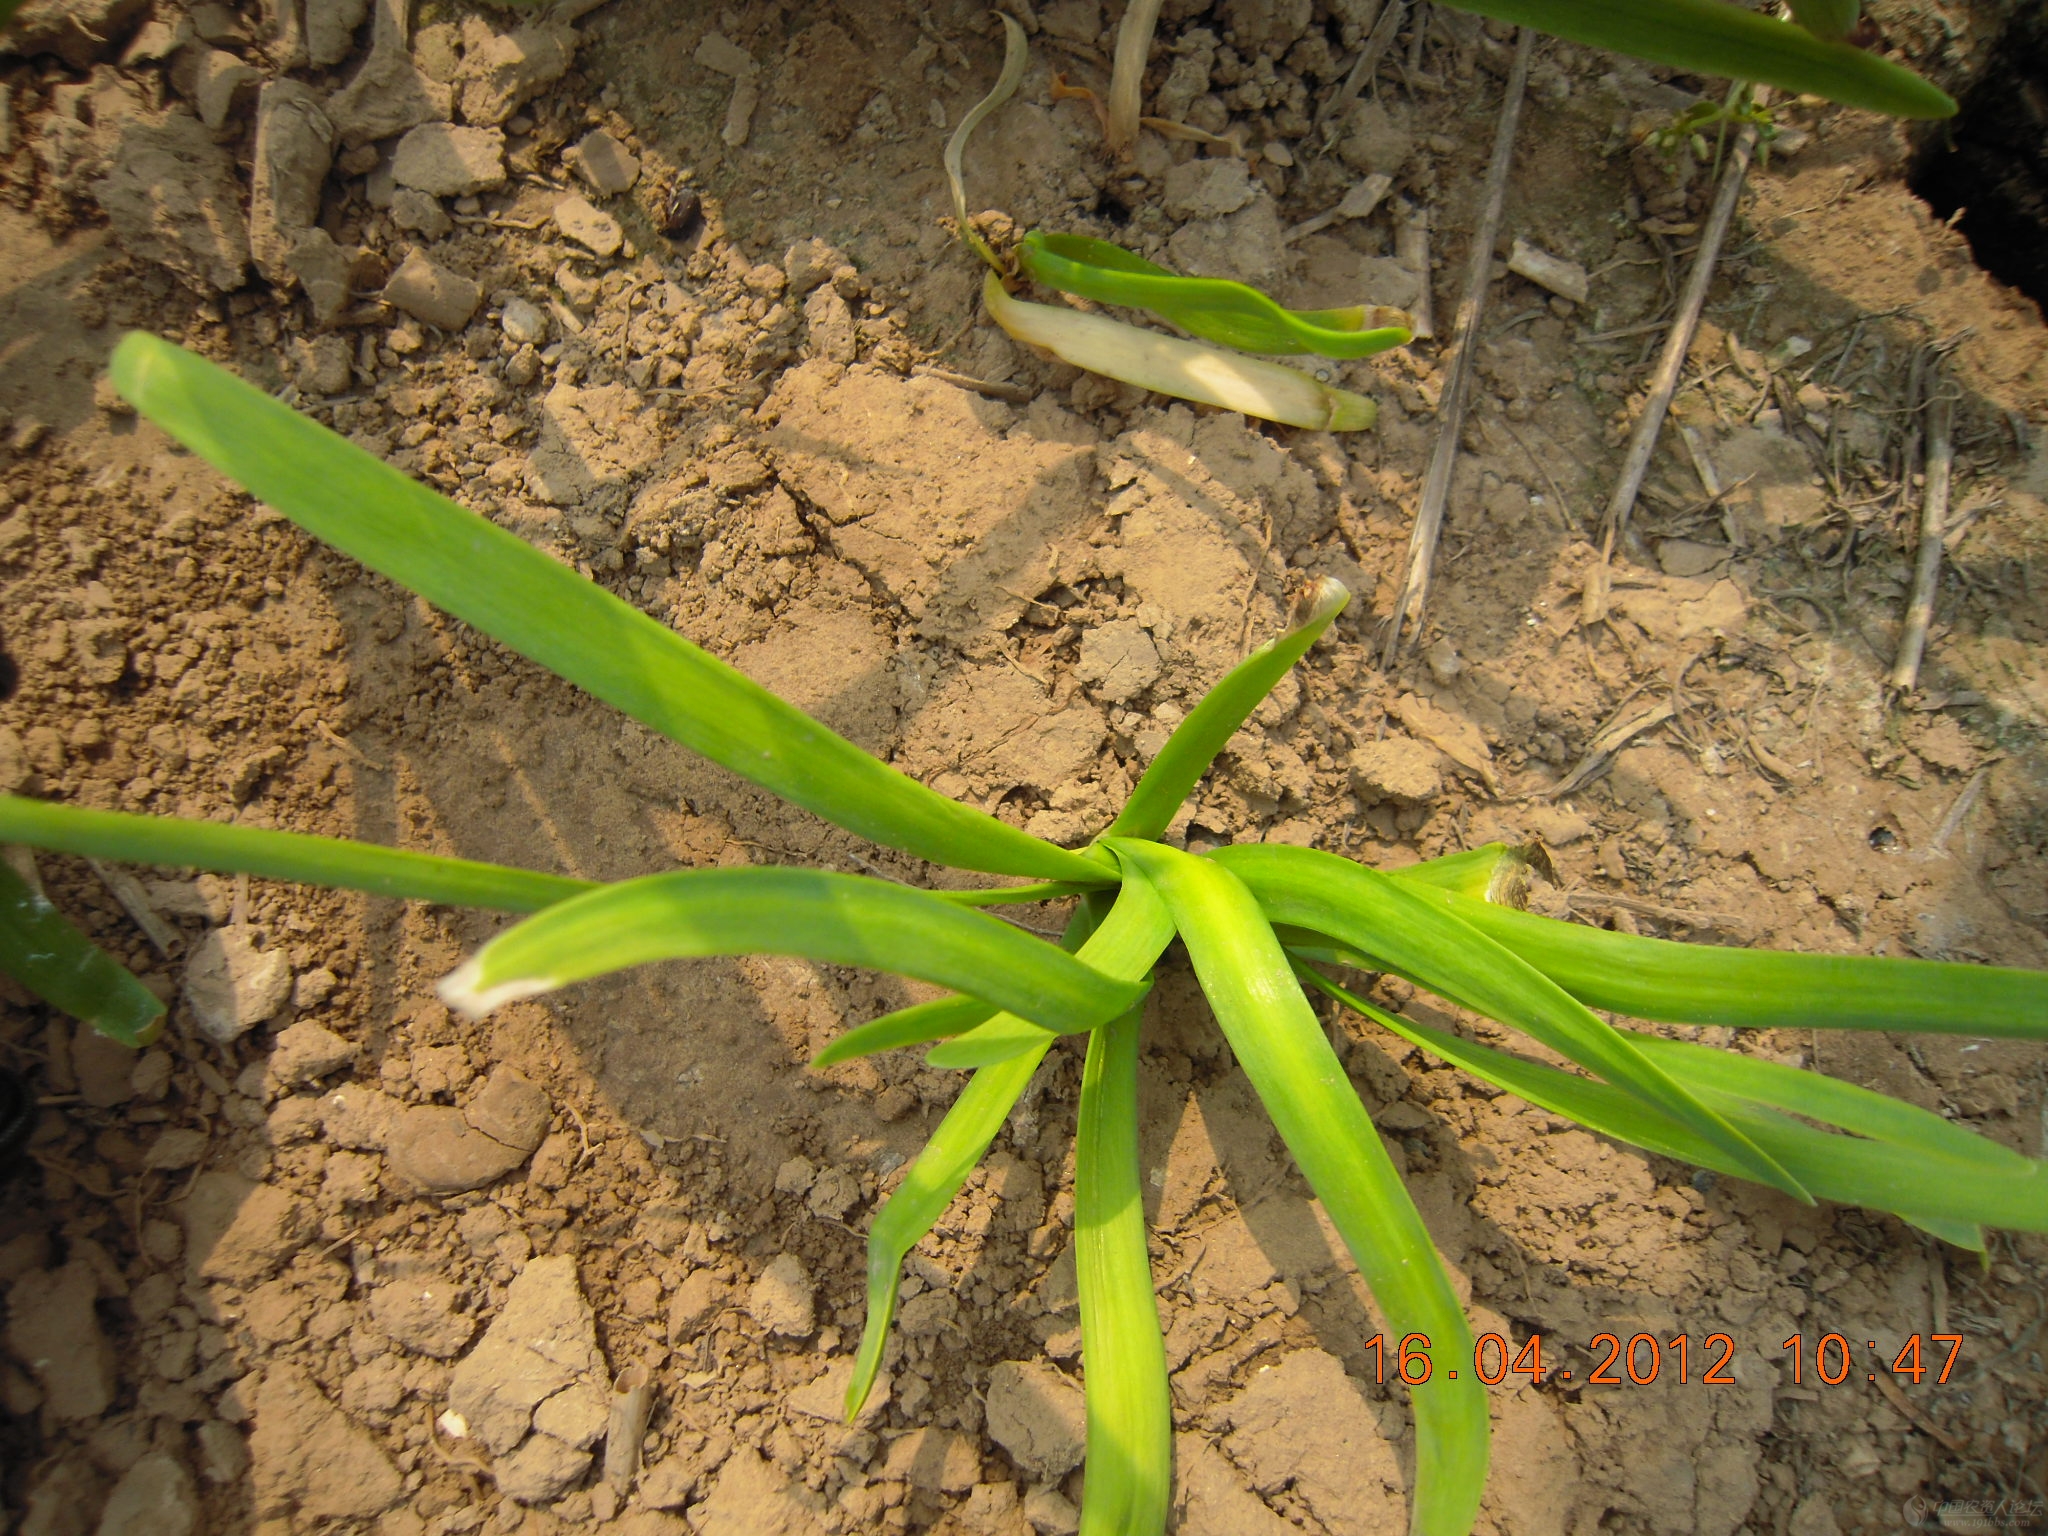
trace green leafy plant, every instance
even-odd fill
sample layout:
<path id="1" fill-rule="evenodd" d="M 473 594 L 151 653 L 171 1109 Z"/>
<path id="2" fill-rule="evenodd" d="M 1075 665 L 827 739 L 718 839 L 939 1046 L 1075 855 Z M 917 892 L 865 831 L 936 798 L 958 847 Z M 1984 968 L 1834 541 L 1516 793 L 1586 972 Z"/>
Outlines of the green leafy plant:
<path id="1" fill-rule="evenodd" d="M 994 88 L 964 116 L 944 152 L 956 223 L 963 239 L 989 267 L 983 296 L 993 318 L 1011 337 L 1089 371 L 1162 393 L 1304 428 L 1341 431 L 1369 428 L 1377 418 L 1376 405 L 1367 397 L 1325 383 L 1300 370 L 1061 306 L 1032 303 L 1008 293 L 1008 267 L 968 217 L 962 164 L 966 144 L 978 125 L 1015 92 L 1029 58 L 1024 31 L 1005 13 L 1006 60 Z M 1046 286 L 1092 300 L 1148 310 L 1200 339 L 1243 351 L 1359 358 L 1405 343 L 1413 334 L 1405 314 L 1381 306 L 1356 306 L 1320 311 L 1290 311 L 1259 290 L 1235 281 L 1177 275 L 1109 241 L 1033 230 L 1024 235 L 1015 254 L 1020 270 Z"/>
<path id="2" fill-rule="evenodd" d="M 1460 9 L 1693 71 L 1778 86 L 1897 116 L 1939 119 L 1957 111 L 1953 99 L 1924 79 L 1847 41 L 1857 24 L 1858 0 L 1795 0 L 1793 22 L 1758 15 L 1726 0 L 1449 0 Z M 1078 367 L 1151 390 L 1291 425 L 1327 430 L 1358 430 L 1376 422 L 1374 402 L 1300 372 L 1097 316 L 1021 300 L 1010 292 L 1011 271 L 968 217 L 962 169 L 964 147 L 977 126 L 1015 91 L 1028 59 L 1022 27 L 1005 14 L 1005 63 L 994 88 L 963 117 L 944 154 L 961 236 L 992 270 L 983 294 L 993 319 L 1014 338 Z M 1241 282 L 1174 274 L 1113 242 L 1035 230 L 1025 233 L 1014 254 L 1017 270 L 1046 287 L 1093 301 L 1147 310 L 1195 337 L 1243 352 L 1362 358 L 1407 342 L 1413 333 L 1406 314 L 1374 305 L 1297 313 Z M 1119 29 L 1104 129 L 1112 153 L 1128 154 L 1142 120 L 1166 130 L 1177 126 L 1139 117 L 1141 81 L 1160 7 L 1158 0 L 1133 0 Z M 1668 155 L 1689 144 L 1706 160 L 1704 128 L 1769 118 L 1746 105 L 1735 115 L 1707 106 L 1677 120 L 1658 140 Z"/>
<path id="3" fill-rule="evenodd" d="M 818 1064 L 924 1043 L 934 1065 L 971 1069 L 967 1084 L 873 1222 L 868 1241 L 868 1312 L 846 1405 L 857 1413 L 882 1362 L 903 1257 L 936 1223 L 1061 1035 L 1089 1034 L 1078 1107 L 1074 1240 L 1086 1376 L 1088 1474 L 1081 1529 L 1090 1536 L 1154 1536 L 1164 1528 L 1171 1484 L 1171 1405 L 1144 1230 L 1136 1141 L 1136 1071 L 1143 998 L 1165 949 L 1178 937 L 1233 1052 L 1371 1288 L 1393 1335 L 1454 1360 L 1474 1347 L 1444 1267 L 1310 1000 L 1322 993 L 1470 1072 L 1605 1134 L 1810 1199 L 1854 1200 L 1981 1250 L 1984 1225 L 2048 1231 L 2048 1168 L 1911 1106 L 1806 1071 L 1609 1025 L 1595 1007 L 1654 1021 L 2048 1036 L 2048 974 L 1960 964 L 1721 950 L 1626 936 L 1534 917 L 1496 898 L 1516 856 L 1495 845 L 1389 873 L 1308 849 L 1253 844 L 1197 856 L 1162 841 L 1174 813 L 1245 718 L 1333 623 L 1348 594 L 1326 582 L 1293 626 L 1224 676 L 1176 728 L 1112 823 L 1085 849 L 1063 849 L 938 795 L 864 753 L 705 652 L 546 556 L 199 358 L 148 336 L 130 335 L 113 357 L 114 384 L 148 418 L 322 540 L 645 723 L 848 831 L 939 864 L 1028 882 L 941 893 L 870 878 L 778 867 L 668 871 L 608 884 L 313 836 L 0 797 L 0 839 L 63 852 L 247 873 L 530 915 L 485 945 L 441 986 L 447 1001 L 471 1012 L 649 960 L 765 951 L 891 971 L 951 990 L 850 1030 L 820 1053 Z M 1431 1536 L 1468 1532 L 1485 1482 L 1489 1415 L 1477 1373 L 1440 1371 L 1409 1391 L 1416 1428 L 1413 1529 Z M 0 964 L 56 1003 L 133 1040 L 148 1023 L 122 1011 L 120 981 L 76 952 L 86 940 L 0 882 Z M 1392 974 L 1517 1030 L 1580 1069 L 1555 1068 L 1378 1009 L 1330 972 L 1338 966 Z M 976 908 L 1076 897 L 1064 938 L 1048 944 Z"/>

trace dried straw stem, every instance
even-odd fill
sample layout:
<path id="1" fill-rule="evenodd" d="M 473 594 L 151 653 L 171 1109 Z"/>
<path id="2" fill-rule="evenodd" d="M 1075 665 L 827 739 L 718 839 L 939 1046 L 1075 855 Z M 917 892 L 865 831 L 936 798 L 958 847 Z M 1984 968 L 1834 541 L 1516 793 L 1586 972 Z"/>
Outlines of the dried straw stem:
<path id="1" fill-rule="evenodd" d="M 1926 471 L 1917 562 L 1912 590 L 1889 684 L 1896 693 L 1915 689 L 1933 612 L 1947 527 L 1953 468 L 1953 395 L 1944 388 L 1938 365 L 1929 381 L 1927 423 Z"/>
<path id="2" fill-rule="evenodd" d="M 1473 234 L 1465 287 L 1456 318 L 1445 383 L 1439 403 L 1440 428 L 1411 536 L 1407 575 L 1386 626 L 1382 665 L 1390 668 L 1400 649 L 1405 625 L 1419 632 L 1432 581 L 1435 556 L 1461 436 L 1465 404 L 1487 292 L 1536 33 L 1522 27 L 1504 97 L 1488 171 L 1480 220 Z M 1425 292 L 1430 279 L 1426 268 L 1421 274 Z"/>
<path id="3" fill-rule="evenodd" d="M 1754 124 L 1745 124 L 1738 134 L 1720 182 L 1653 379 L 1650 395 L 1630 441 L 1622 470 L 1603 517 L 1603 565 L 1622 536 L 1677 389 L 1714 274 L 1718 254 L 1730 227 L 1758 135 Z M 1758 105 L 1766 104 L 1768 92 L 1759 86 L 1754 98 Z"/>
<path id="4" fill-rule="evenodd" d="M 1118 31 L 1107 110 L 1106 145 L 1112 155 L 1121 158 L 1131 154 L 1137 138 L 1141 105 L 1142 79 L 1163 0 L 1131 0 Z"/>

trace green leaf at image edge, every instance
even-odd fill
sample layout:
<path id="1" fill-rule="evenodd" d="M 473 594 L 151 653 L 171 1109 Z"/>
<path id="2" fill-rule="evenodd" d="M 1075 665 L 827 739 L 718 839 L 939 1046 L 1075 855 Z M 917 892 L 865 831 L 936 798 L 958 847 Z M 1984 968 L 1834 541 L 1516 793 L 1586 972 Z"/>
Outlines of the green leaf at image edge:
<path id="1" fill-rule="evenodd" d="M 127 1046 L 147 1045 L 159 1035 L 166 1007 L 141 982 L 64 918 L 6 862 L 0 860 L 0 972 L 12 977 L 46 1002 L 91 1025 L 97 1031 Z"/>
<path id="2" fill-rule="evenodd" d="M 2048 1040 L 2048 971 L 1905 958 L 1808 954 L 1690 944 L 1619 933 L 1528 913 L 1415 881 L 1420 895 L 1525 960 L 1587 1006 L 1660 1022 L 1762 1027 L 1871 1029 Z"/>
<path id="3" fill-rule="evenodd" d="M 131 332 L 116 348 L 109 371 L 116 386 L 144 415 L 307 531 L 645 724 L 780 796 L 864 837 L 940 864 L 1004 874 L 1105 885 L 1113 878 L 1104 867 L 935 793 L 869 755 L 698 647 L 511 534 L 439 495 L 213 364 L 149 335 Z"/>
<path id="4" fill-rule="evenodd" d="M 597 888 L 597 883 L 506 866 L 392 849 L 356 841 L 178 818 L 100 811 L 0 794 L 0 842 L 18 842 L 50 850 L 112 860 L 264 876 L 318 886 L 360 890 L 374 895 L 528 913 Z"/>
<path id="5" fill-rule="evenodd" d="M 2028 1231 L 2048 1229 L 2048 1167 L 1899 1101 L 1806 1071 L 1651 1036 L 1632 1034 L 1640 1049 L 1677 1051 L 1693 1062 L 1713 1057 L 1717 1083 L 1740 1084 L 1751 1092 L 1697 1083 L 1707 1100 L 1823 1198 L 1893 1213 L 1962 1247 L 1983 1250 L 1979 1224 Z M 1303 980 L 1400 1037 L 1532 1103 L 1595 1132 L 1677 1160 L 1738 1177 L 1741 1172 L 1711 1144 L 1657 1109 L 1604 1084 L 1379 1009 L 1308 966 L 1296 966 Z M 1844 1136 L 1795 1121 L 1784 1109 L 1853 1132 Z"/>
<path id="6" fill-rule="evenodd" d="M 1940 89 L 1906 68 L 1843 42 L 1823 40 L 1800 26 L 1745 10 L 1727 0 L 1446 0 L 1457 8 L 1693 72 L 1764 83 L 1795 93 L 1810 94 L 1884 114 L 1910 118 L 1946 118 L 1957 112 L 1956 102 Z"/>

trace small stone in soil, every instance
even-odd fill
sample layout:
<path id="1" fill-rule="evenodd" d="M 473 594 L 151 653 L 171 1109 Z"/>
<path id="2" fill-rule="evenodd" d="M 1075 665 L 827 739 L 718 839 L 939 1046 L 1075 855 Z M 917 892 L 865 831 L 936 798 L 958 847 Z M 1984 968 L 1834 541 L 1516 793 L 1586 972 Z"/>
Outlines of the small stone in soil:
<path id="1" fill-rule="evenodd" d="M 227 1044 L 276 1014 L 289 996 L 293 976 L 282 952 L 258 950 L 248 930 L 238 926 L 217 930 L 201 940 L 186 963 L 183 992 L 201 1034 L 215 1043 Z"/>
<path id="2" fill-rule="evenodd" d="M 639 159 L 630 153 L 622 143 L 608 132 L 599 128 L 586 136 L 563 156 L 593 189 L 603 196 L 614 196 L 629 190 L 637 182 L 641 168 Z"/>
<path id="3" fill-rule="evenodd" d="M 810 1335 L 814 1326 L 814 1288 L 804 1265 L 796 1255 L 785 1252 L 772 1260 L 749 1290 L 746 1309 L 756 1322 L 771 1333 L 800 1337 Z"/>
<path id="4" fill-rule="evenodd" d="M 547 1434 L 534 1434 L 510 1454 L 499 1459 L 493 1467 L 493 1477 L 501 1493 L 519 1503 L 530 1505 L 553 1502 L 572 1486 L 589 1470 L 591 1455 Z"/>
<path id="5" fill-rule="evenodd" d="M 400 229 L 416 233 L 430 241 L 442 239 L 454 230 L 454 225 L 437 197 L 413 188 L 400 187 L 393 194 L 389 212 L 393 224 Z"/>
<path id="6" fill-rule="evenodd" d="M 558 201 L 552 212 L 553 221 L 562 234 L 602 258 L 611 257 L 619 251 L 623 242 L 623 232 L 617 220 L 596 208 L 586 199 L 578 195 L 571 195 Z"/>
<path id="7" fill-rule="evenodd" d="M 500 324 L 507 337 L 518 345 L 543 345 L 547 340 L 549 332 L 547 315 L 538 306 L 523 298 L 515 297 L 505 301 L 500 312 Z"/>
<path id="8" fill-rule="evenodd" d="M 1080 1388 L 1053 1367 L 1041 1361 L 1000 1363 L 991 1370 L 986 1401 L 988 1433 L 1018 1464 L 1043 1481 L 1056 1480 L 1081 1463 L 1085 1442 L 1085 1411 Z"/>
<path id="9" fill-rule="evenodd" d="M 452 332 L 464 327 L 482 301 L 483 292 L 471 279 L 437 264 L 416 251 L 408 256 L 387 282 L 382 295 L 387 303 L 420 321 Z"/>
<path id="10" fill-rule="evenodd" d="M 293 1086 L 310 1084 L 349 1065 L 358 1053 L 355 1045 L 317 1024 L 301 1019 L 276 1035 L 269 1061 L 269 1071 L 278 1082 Z"/>
<path id="11" fill-rule="evenodd" d="M 466 1421 L 470 1433 L 494 1454 L 503 1455 L 519 1444 L 531 1426 L 534 1409 L 554 1394 L 580 1381 L 596 1383 L 603 1373 L 603 1360 L 597 1349 L 594 1317 L 579 1285 L 574 1258 L 553 1254 L 530 1261 L 507 1289 L 503 1306 L 475 1348 L 456 1367 L 449 1384 L 449 1407 Z"/>
<path id="12" fill-rule="evenodd" d="M 388 1335 L 406 1348 L 438 1358 L 454 1358 L 475 1334 L 475 1319 L 454 1308 L 458 1286 L 446 1275 L 425 1275 L 387 1283 L 371 1294 L 370 1311 Z"/>
<path id="13" fill-rule="evenodd" d="M 44 1389 L 44 1412 L 50 1419 L 67 1422 L 96 1418 L 111 1404 L 115 1382 L 115 1363 L 112 1349 L 102 1329 L 94 1306 L 99 1284 L 89 1267 L 76 1260 L 55 1271 L 34 1270 L 15 1281 L 8 1294 L 7 1344 L 12 1354 L 34 1373 Z"/>
<path id="14" fill-rule="evenodd" d="M 403 1490 L 398 1470 L 370 1434 L 341 1413 L 298 1367 L 279 1364 L 268 1367 L 253 1388 L 254 1429 L 250 1442 L 256 1514 L 276 1516 L 294 1509 L 305 1522 L 375 1517 L 396 1502 Z"/>
<path id="15" fill-rule="evenodd" d="M 1397 737 L 1362 745 L 1351 753 L 1351 773 L 1354 790 L 1367 804 L 1389 799 L 1407 804 L 1425 804 L 1437 798 L 1443 789 L 1437 750 L 1428 744 Z"/>
<path id="16" fill-rule="evenodd" d="M 412 129 L 398 142 L 391 170 L 398 185 L 438 197 L 459 197 L 502 185 L 506 178 L 503 156 L 505 143 L 503 132 L 494 128 L 459 127 L 444 123 L 426 123 Z"/>

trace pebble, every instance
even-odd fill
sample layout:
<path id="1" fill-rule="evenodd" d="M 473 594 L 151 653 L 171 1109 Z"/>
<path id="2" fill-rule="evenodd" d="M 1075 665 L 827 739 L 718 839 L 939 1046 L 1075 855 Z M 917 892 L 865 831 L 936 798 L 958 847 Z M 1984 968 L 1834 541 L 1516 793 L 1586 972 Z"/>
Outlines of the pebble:
<path id="1" fill-rule="evenodd" d="M 189 1536 L 197 1524 L 200 1509 L 190 1475 L 179 1461 L 161 1450 L 142 1455 L 123 1475 L 108 1498 L 95 1536 Z"/>
<path id="2" fill-rule="evenodd" d="M 1257 192 L 1243 161 L 1234 157 L 1191 160 L 1173 167 L 1165 178 L 1162 201 L 1166 212 L 1176 219 L 1216 218 L 1236 211 L 1251 203 Z"/>
<path id="3" fill-rule="evenodd" d="M 386 1147 L 392 1171 L 402 1179 L 429 1193 L 456 1193 L 486 1186 L 523 1163 L 527 1154 L 472 1128 L 457 1109 L 445 1106 L 409 1106 L 398 1111 L 389 1130 Z"/>
<path id="4" fill-rule="evenodd" d="M 226 1045 L 277 1014 L 291 994 L 292 975 L 285 955 L 279 950 L 259 951 L 247 927 L 233 926 L 212 931 L 200 941 L 187 961 L 183 981 L 183 994 L 201 1034 L 214 1043 Z"/>
<path id="5" fill-rule="evenodd" d="M 460 1288 L 447 1275 L 429 1274 L 388 1283 L 371 1292 L 370 1311 L 389 1337 L 410 1350 L 445 1360 L 457 1356 L 475 1333 L 475 1320 L 455 1306 Z"/>
<path id="6" fill-rule="evenodd" d="M 303 1523 L 372 1519 L 396 1503 L 403 1491 L 398 1469 L 369 1432 L 344 1416 L 297 1366 L 278 1364 L 268 1367 L 253 1388 L 254 1429 L 249 1443 L 254 1501 L 258 1517 L 295 1511 Z"/>
<path id="7" fill-rule="evenodd" d="M 1085 1446 L 1085 1409 L 1081 1389 L 1048 1363 L 1037 1361 L 999 1363 L 990 1373 L 986 1399 L 987 1433 L 1022 1467 L 1041 1481 L 1054 1482 L 1081 1462 Z"/>
<path id="8" fill-rule="evenodd" d="M 573 60 L 579 38 L 574 28 L 563 22 L 537 21 L 467 46 L 462 59 L 462 117 L 472 124 L 504 124 L 533 95 L 565 74 Z"/>
<path id="9" fill-rule="evenodd" d="M 259 272 L 272 283 L 285 284 L 295 277 L 287 260 L 302 234 L 311 230 L 319 219 L 323 187 L 332 162 L 335 128 L 314 92 L 300 81 L 279 79 L 264 83 L 258 98 L 249 211 L 249 249 Z"/>
<path id="10" fill-rule="evenodd" d="M 1351 753 L 1350 765 L 1353 788 L 1361 800 L 1369 804 L 1391 799 L 1408 804 L 1422 804 L 1435 800 L 1442 792 L 1439 752 L 1430 745 L 1407 738 L 1395 737 L 1363 745 Z"/>
<path id="11" fill-rule="evenodd" d="M 292 993 L 292 1003 L 296 1009 L 307 1010 L 319 1007 L 331 998 L 339 986 L 339 981 L 334 972 L 325 967 L 317 967 L 300 974 L 295 980 Z"/>
<path id="12" fill-rule="evenodd" d="M 516 344 L 538 346 L 546 344 L 549 333 L 547 315 L 538 306 L 523 298 L 515 297 L 505 301 L 501 309 L 500 322 L 505 335 Z"/>
<path id="13" fill-rule="evenodd" d="M 838 268 L 848 264 L 845 254 L 837 248 L 815 237 L 808 237 L 797 241 L 788 247 L 782 265 L 790 291 L 800 298 L 829 280 Z"/>
<path id="14" fill-rule="evenodd" d="M 1158 677 L 1164 667 L 1152 638 L 1136 620 L 1115 620 L 1091 628 L 1081 636 L 1076 674 L 1098 698 L 1111 703 L 1124 703 L 1146 690 Z"/>
<path id="15" fill-rule="evenodd" d="M 500 1458 L 493 1467 L 493 1476 L 500 1492 L 517 1503 L 532 1505 L 551 1503 L 582 1478 L 591 1464 L 591 1455 L 547 1434 L 533 1434 L 510 1455 Z"/>
<path id="16" fill-rule="evenodd" d="M 914 1429 L 891 1443 L 882 1476 L 931 1492 L 964 1493 L 979 1483 L 980 1458 L 973 1440 L 958 1431 L 925 1426 Z"/>
<path id="17" fill-rule="evenodd" d="M 457 1364 L 449 1382 L 449 1407 L 489 1452 L 503 1458 L 527 1437 L 537 1409 L 555 1395 L 579 1384 L 596 1390 L 605 1378 L 604 1363 L 597 1347 L 593 1313 L 582 1292 L 573 1256 L 551 1255 L 531 1259 L 507 1288 L 503 1306 L 473 1350 Z"/>
<path id="18" fill-rule="evenodd" d="M 196 118 L 173 112 L 154 122 L 135 121 L 123 126 L 120 159 L 91 188 L 121 248 L 133 257 L 162 264 L 197 287 L 231 291 L 243 286 L 250 249 L 250 234 L 241 210 L 243 193 L 233 159 Z"/>
<path id="19" fill-rule="evenodd" d="M 284 1189 L 258 1184 L 238 1173 L 218 1171 L 200 1175 L 184 1202 L 187 1260 L 197 1277 L 247 1286 L 263 1280 L 303 1244 L 312 1228 L 311 1213 L 304 1202 Z"/>
<path id="20" fill-rule="evenodd" d="M 553 221 L 562 234 L 600 257 L 608 258 L 617 253 L 623 244 L 623 232 L 618 220 L 596 208 L 585 198 L 573 194 L 558 201 L 552 212 Z"/>
<path id="21" fill-rule="evenodd" d="M 483 1088 L 463 1111 L 468 1123 L 486 1135 L 519 1152 L 522 1158 L 531 1154 L 544 1140 L 552 1113 L 546 1093 L 515 1070 L 503 1064 L 492 1071 Z"/>
<path id="22" fill-rule="evenodd" d="M 99 1282 L 89 1266 L 77 1259 L 57 1270 L 32 1270 L 16 1280 L 8 1292 L 7 1344 L 13 1355 L 34 1373 L 44 1392 L 43 1412 L 51 1419 L 69 1422 L 97 1418 L 111 1405 L 115 1387 L 115 1359 L 94 1307 Z"/>
<path id="23" fill-rule="evenodd" d="M 293 1086 L 310 1084 L 353 1063 L 358 1052 L 355 1045 L 320 1025 L 301 1020 L 280 1031 L 275 1038 L 268 1065 L 270 1073 L 278 1082 Z"/>
<path id="24" fill-rule="evenodd" d="M 390 277 L 383 291 L 383 299 L 395 308 L 420 321 L 448 331 L 462 330 L 483 300 L 483 290 L 469 278 L 444 267 L 413 250 Z"/>
<path id="25" fill-rule="evenodd" d="M 174 1171 L 191 1167 L 203 1160 L 209 1145 L 209 1139 L 205 1132 L 191 1128 L 171 1127 L 161 1132 L 144 1155 L 143 1166 L 146 1170 Z"/>
<path id="26" fill-rule="evenodd" d="M 342 1086 L 318 1100 L 318 1115 L 321 1128 L 327 1139 L 337 1147 L 361 1150 L 382 1150 L 387 1145 L 393 1124 L 401 1107 L 398 1101 L 373 1088 L 351 1083 Z"/>
<path id="27" fill-rule="evenodd" d="M 310 395 L 333 395 L 346 390 L 353 381 L 353 358 L 347 341 L 339 336 L 324 335 L 296 340 L 293 348 L 294 370 L 293 381 L 302 393 Z"/>
<path id="28" fill-rule="evenodd" d="M 814 1287 L 802 1260 L 794 1254 L 784 1253 L 772 1260 L 749 1289 L 746 1305 L 748 1313 L 769 1333 L 803 1338 L 813 1331 L 815 1318 Z"/>
<path id="29" fill-rule="evenodd" d="M 602 196 L 615 196 L 630 190 L 640 177 L 641 163 L 619 140 L 600 128 L 588 134 L 563 156 L 591 187 Z"/>
<path id="30" fill-rule="evenodd" d="M 506 179 L 504 160 L 505 138 L 501 129 L 457 126 L 445 123 L 425 123 L 411 129 L 397 144 L 392 165 L 393 178 L 401 188 L 410 188 L 437 197 L 460 197 L 503 185 Z"/>
<path id="31" fill-rule="evenodd" d="M 429 241 L 443 239 L 456 227 L 437 197 L 411 187 L 400 187 L 393 191 L 389 211 L 393 224 L 400 229 L 419 234 Z"/>

